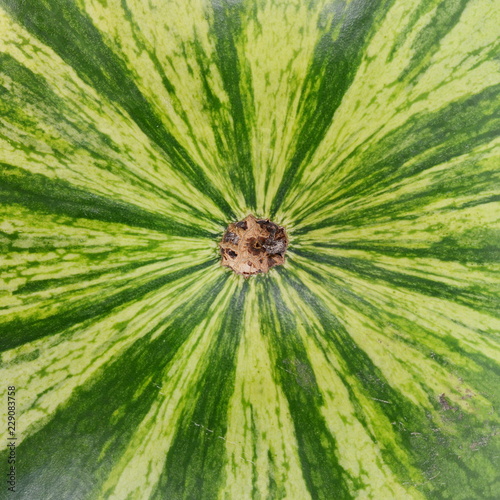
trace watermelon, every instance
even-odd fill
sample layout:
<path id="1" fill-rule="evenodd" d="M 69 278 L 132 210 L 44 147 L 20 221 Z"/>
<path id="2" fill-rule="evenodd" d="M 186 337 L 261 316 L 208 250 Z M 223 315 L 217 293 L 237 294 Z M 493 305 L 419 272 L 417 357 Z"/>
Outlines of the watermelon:
<path id="1" fill-rule="evenodd" d="M 44 499 L 426 499 L 500 499 L 499 459 L 500 357 L 500 134 L 499 9 L 493 0 L 167 0 L 0 0 L 0 240 L 1 244 L 0 333 L 2 396 L 2 498 Z M 289 243 L 283 264 L 247 278 L 222 265 L 219 245 L 227 227 L 252 215 L 285 228 Z"/>

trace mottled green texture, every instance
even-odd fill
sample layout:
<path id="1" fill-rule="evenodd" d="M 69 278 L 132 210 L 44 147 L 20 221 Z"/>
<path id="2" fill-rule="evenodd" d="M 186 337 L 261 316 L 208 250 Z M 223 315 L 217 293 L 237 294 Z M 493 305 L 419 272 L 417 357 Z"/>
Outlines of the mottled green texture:
<path id="1" fill-rule="evenodd" d="M 499 499 L 500 315 L 500 130 L 499 13 L 492 1 L 250 0 L 169 0 L 161 3 L 138 0 L 0 1 L 0 380 L 17 387 L 18 497 L 28 499 L 325 499 Z M 253 213 L 287 227 L 290 243 L 285 265 L 246 280 L 219 265 L 217 243 L 227 224 Z"/>

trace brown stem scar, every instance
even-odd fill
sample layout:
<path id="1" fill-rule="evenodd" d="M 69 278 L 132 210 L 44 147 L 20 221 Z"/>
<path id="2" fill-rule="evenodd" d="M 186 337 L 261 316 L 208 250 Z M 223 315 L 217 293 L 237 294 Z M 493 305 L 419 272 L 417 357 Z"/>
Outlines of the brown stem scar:
<path id="1" fill-rule="evenodd" d="M 244 220 L 229 225 L 219 245 L 222 258 L 221 264 L 232 269 L 236 273 L 247 277 L 261 273 L 267 273 L 273 266 L 282 265 L 285 261 L 285 255 L 289 241 L 284 227 L 279 226 L 268 219 L 258 219 L 250 213 Z"/>

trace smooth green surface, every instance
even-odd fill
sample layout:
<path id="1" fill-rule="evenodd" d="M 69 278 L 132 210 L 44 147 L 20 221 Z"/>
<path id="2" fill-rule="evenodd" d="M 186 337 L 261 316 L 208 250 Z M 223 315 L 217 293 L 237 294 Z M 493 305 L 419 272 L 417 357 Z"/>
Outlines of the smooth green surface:
<path id="1" fill-rule="evenodd" d="M 307 1 L 303 0 L 167 0 L 0 0 L 0 330 L 2 402 L 8 385 L 17 386 L 18 498 L 35 500 L 134 499 L 446 499 L 500 499 L 499 459 L 500 357 L 500 75 L 499 66 L 500 12 L 494 0 Z M 291 242 L 286 265 L 247 280 L 218 265 L 217 242 L 227 224 L 251 213 L 286 225 Z M 6 468 L 6 449 L 1 450 L 0 463 Z M 9 497 L 4 483 L 0 498 Z"/>

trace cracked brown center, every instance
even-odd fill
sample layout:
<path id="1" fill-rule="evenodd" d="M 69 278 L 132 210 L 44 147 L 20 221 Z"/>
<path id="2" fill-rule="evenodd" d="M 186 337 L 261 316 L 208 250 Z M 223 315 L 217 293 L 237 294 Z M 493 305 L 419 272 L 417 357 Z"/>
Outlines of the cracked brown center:
<path id="1" fill-rule="evenodd" d="M 285 229 L 267 219 L 258 219 L 250 213 L 244 220 L 229 225 L 220 244 L 222 259 L 222 265 L 230 268 L 235 272 L 246 277 L 260 273 L 267 273 L 271 267 L 283 264 L 285 260 L 285 254 L 288 244 L 288 240 Z"/>

